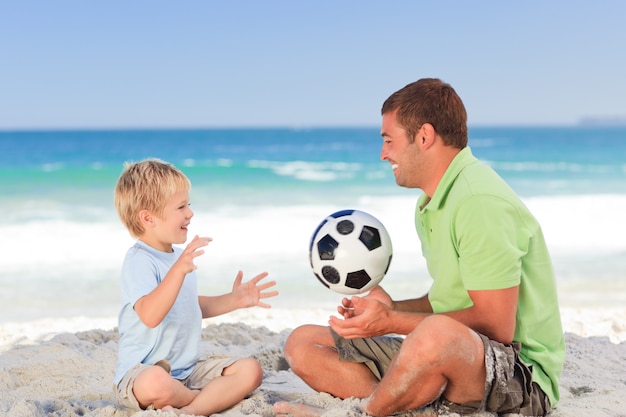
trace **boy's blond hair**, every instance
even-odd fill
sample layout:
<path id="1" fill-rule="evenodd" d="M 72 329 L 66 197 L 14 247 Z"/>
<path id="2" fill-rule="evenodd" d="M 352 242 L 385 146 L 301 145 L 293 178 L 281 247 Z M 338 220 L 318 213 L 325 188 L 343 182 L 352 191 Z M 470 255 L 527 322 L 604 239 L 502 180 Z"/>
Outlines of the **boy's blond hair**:
<path id="1" fill-rule="evenodd" d="M 175 193 L 189 191 L 191 187 L 190 181 L 181 171 L 171 164 L 158 159 L 153 158 L 133 163 L 125 162 L 125 167 L 117 182 L 114 193 L 114 205 L 121 220 L 133 237 L 139 238 L 145 231 L 139 219 L 140 210 L 147 210 L 157 217 L 162 218 L 164 209 L 168 201 Z"/>

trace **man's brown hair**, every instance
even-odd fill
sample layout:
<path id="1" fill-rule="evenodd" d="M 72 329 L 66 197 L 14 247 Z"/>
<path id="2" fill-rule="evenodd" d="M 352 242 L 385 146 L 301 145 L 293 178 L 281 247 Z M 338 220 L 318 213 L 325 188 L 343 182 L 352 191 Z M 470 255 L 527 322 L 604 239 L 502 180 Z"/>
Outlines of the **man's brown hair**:
<path id="1" fill-rule="evenodd" d="M 453 88 L 439 79 L 431 78 L 424 78 L 407 85 L 401 89 L 393 93 L 384 103 L 381 110 L 381 114 L 397 111 L 397 119 L 407 132 L 410 142 L 415 141 L 415 136 L 424 123 L 429 123 L 442 138 L 445 145 L 461 149 L 467 146 L 468 139 L 467 116 L 466 110 L 461 99 Z"/>

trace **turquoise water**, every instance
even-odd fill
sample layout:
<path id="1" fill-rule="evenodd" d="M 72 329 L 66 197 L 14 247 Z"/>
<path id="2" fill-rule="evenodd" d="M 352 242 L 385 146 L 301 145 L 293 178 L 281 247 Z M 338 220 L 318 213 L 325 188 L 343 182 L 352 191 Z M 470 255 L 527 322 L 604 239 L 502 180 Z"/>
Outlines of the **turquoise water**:
<path id="1" fill-rule="evenodd" d="M 429 282 L 412 225 L 412 211 L 419 191 L 397 188 L 389 165 L 379 159 L 381 140 L 378 127 L 346 129 L 256 129 L 0 132 L 0 203 L 4 210 L 0 220 L 0 286 L 0 321 L 26 320 L 46 316 L 114 316 L 117 311 L 117 275 L 123 254 L 132 241 L 117 219 L 112 206 L 112 190 L 125 161 L 157 157 L 178 165 L 192 180 L 192 232 L 213 237 L 214 241 L 198 263 L 201 290 L 207 293 L 228 291 L 238 268 L 249 276 L 266 269 L 279 283 L 281 295 L 274 305 L 302 306 L 303 301 L 332 308 L 341 297 L 325 289 L 314 279 L 307 262 L 308 239 L 316 226 L 329 213 L 349 207 L 371 212 L 386 225 L 394 243 L 394 260 L 383 286 L 401 295 L 426 292 Z M 626 128 L 548 128 L 478 127 L 470 129 L 470 145 L 475 155 L 494 167 L 520 194 L 542 223 L 553 257 L 564 305 L 626 302 L 626 237 Z"/>
<path id="2" fill-rule="evenodd" d="M 338 194 L 351 196 L 375 192 L 398 193 L 387 165 L 379 160 L 380 138 L 377 128 L 323 129 L 295 130 L 283 129 L 132 131 L 106 131 L 0 132 L 0 190 L 2 197 L 17 196 L 24 198 L 43 193 L 52 198 L 59 192 L 66 198 L 88 193 L 94 196 L 112 187 L 125 161 L 156 157 L 167 160 L 185 169 L 196 187 L 225 194 L 212 196 L 223 201 L 231 200 L 261 203 L 278 190 L 283 190 L 277 204 L 311 200 L 307 195 L 314 193 L 328 194 L 329 190 L 341 190 Z M 470 145 L 478 157 L 492 164 L 513 187 L 525 196 L 582 193 L 626 193 L 626 128 L 475 128 L 470 130 Z"/>

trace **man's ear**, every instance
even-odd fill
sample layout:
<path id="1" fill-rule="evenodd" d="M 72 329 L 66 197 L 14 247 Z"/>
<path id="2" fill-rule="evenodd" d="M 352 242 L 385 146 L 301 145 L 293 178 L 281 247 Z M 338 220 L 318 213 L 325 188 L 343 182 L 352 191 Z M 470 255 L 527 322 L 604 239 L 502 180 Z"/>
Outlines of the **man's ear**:
<path id="1" fill-rule="evenodd" d="M 138 214 L 139 220 L 144 227 L 144 228 L 148 228 L 153 226 L 154 222 L 154 216 L 148 210 L 144 209 L 145 210 L 141 210 Z"/>
<path id="2" fill-rule="evenodd" d="M 427 149 L 431 147 L 435 142 L 436 132 L 433 126 L 429 123 L 424 123 L 418 132 L 417 137 L 419 144 L 422 149 Z"/>

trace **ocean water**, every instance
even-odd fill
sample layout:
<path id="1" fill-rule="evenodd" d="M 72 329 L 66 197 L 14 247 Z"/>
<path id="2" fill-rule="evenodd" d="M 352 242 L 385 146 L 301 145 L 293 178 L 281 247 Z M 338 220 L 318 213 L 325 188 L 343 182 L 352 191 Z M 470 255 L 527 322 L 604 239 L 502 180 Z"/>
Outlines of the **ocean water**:
<path id="1" fill-rule="evenodd" d="M 397 299 L 424 294 L 430 283 L 412 221 L 415 202 L 421 191 L 398 188 L 388 164 L 378 159 L 382 141 L 377 126 L 360 128 L 62 131 L 0 132 L 0 293 L 0 322 L 26 321 L 54 317 L 114 317 L 118 312 L 119 270 L 125 251 L 134 242 L 118 220 L 112 204 L 113 188 L 125 162 L 157 157 L 174 163 L 192 180 L 191 200 L 194 213 L 189 235 L 212 236 L 214 240 L 197 262 L 200 293 L 217 294 L 229 291 L 237 271 L 242 270 L 246 279 L 266 270 L 276 281 L 280 296 L 270 301 L 274 306 L 289 308 L 328 308 L 330 315 L 342 296 L 323 287 L 312 274 L 308 262 L 308 242 L 319 221 L 334 211 L 351 207 L 369 212 L 385 224 L 393 240 L 394 259 L 382 285 Z M 559 128 L 471 127 L 470 145 L 475 155 L 495 168 L 520 195 L 542 224 L 553 258 L 562 307 L 626 306 L 626 127 L 575 127 Z"/>

